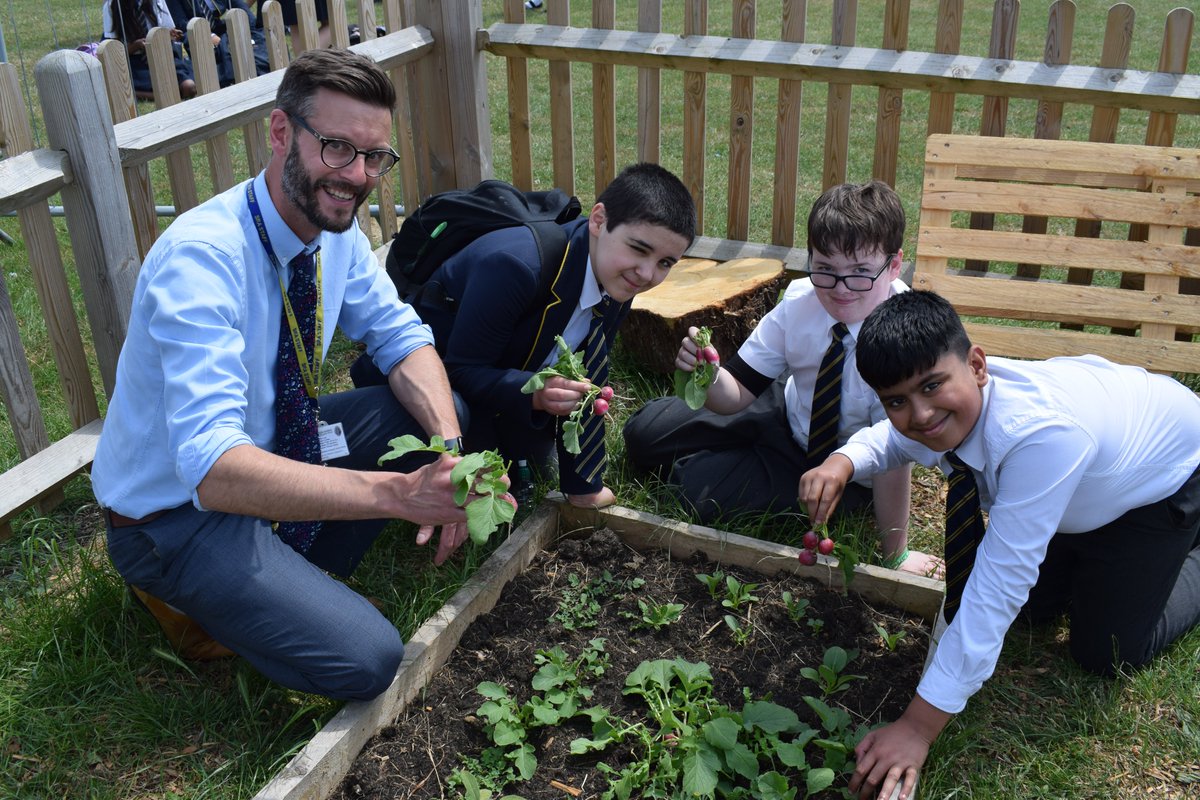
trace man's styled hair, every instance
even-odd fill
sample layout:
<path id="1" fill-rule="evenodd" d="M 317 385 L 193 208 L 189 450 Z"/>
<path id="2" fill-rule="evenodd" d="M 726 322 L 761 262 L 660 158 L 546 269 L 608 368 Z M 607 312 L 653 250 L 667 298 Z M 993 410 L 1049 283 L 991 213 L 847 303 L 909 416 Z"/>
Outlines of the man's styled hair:
<path id="1" fill-rule="evenodd" d="M 934 292 L 914 290 L 892 296 L 875 308 L 866 318 L 856 340 L 856 359 L 860 376 L 876 391 L 895 386 L 917 374 L 931 369 L 942 356 L 949 353 L 965 359 L 971 346 L 970 340 L 957 313 L 948 301 Z"/>
<path id="2" fill-rule="evenodd" d="M 840 254 L 850 256 L 857 252 L 868 252 L 876 248 L 885 254 L 896 254 L 902 247 L 905 228 L 905 216 L 898 194 L 887 184 L 876 179 L 862 184 L 845 183 L 826 190 L 814 203 L 807 221 L 807 246 L 810 257 L 814 250 L 827 255 Z"/>
<path id="3" fill-rule="evenodd" d="M 658 164 L 643 162 L 628 166 L 607 186 L 596 201 L 604 205 L 608 231 L 614 230 L 619 225 L 629 223 L 645 223 L 664 227 L 684 237 L 691 244 L 695 237 L 696 213 L 693 198 L 678 177 Z"/>
<path id="4" fill-rule="evenodd" d="M 325 48 L 305 51 L 295 58 L 285 70 L 277 92 L 276 107 L 290 115 L 306 117 L 312 113 L 316 92 L 322 88 L 348 96 L 364 103 L 394 111 L 396 103 L 395 88 L 384 71 L 370 59 L 348 50 Z"/>

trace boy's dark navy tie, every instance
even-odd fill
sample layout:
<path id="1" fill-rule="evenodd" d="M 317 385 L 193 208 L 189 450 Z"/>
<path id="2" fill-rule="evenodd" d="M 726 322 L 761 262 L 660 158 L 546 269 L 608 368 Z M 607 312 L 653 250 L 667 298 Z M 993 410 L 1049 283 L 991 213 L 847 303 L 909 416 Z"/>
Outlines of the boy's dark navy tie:
<path id="1" fill-rule="evenodd" d="M 954 470 L 949 477 L 946 505 L 946 531 L 944 548 L 946 567 L 946 595 L 944 609 L 945 618 L 948 624 L 957 612 L 965 583 L 974 563 L 977 548 L 984 534 L 984 528 L 976 481 L 971 470 L 955 453 L 949 452 L 946 456 Z"/>
<path id="2" fill-rule="evenodd" d="M 602 387 L 607 384 L 609 368 L 608 348 L 604 331 L 604 323 L 612 302 L 611 298 L 605 297 L 592 309 L 592 317 L 584 347 L 584 365 L 587 376 L 593 385 Z M 583 419 L 580 440 L 580 452 L 577 462 L 577 472 L 586 482 L 593 483 L 603 476 L 607 462 L 604 444 L 605 416 L 589 414 Z"/>
<path id="3" fill-rule="evenodd" d="M 279 455 L 307 463 L 321 463 L 318 429 L 318 406 L 316 398 L 309 396 L 302 377 L 286 311 L 281 316 L 281 329 L 277 364 L 276 419 L 275 453 Z M 304 344 L 306 360 L 314 350 L 316 307 L 315 262 L 313 254 L 302 253 L 291 261 L 292 274 L 287 293 Z M 320 521 L 283 521 L 278 523 L 276 533 L 285 542 L 301 553 L 307 552 L 321 527 Z"/>
<path id="4" fill-rule="evenodd" d="M 830 328 L 832 340 L 823 357 L 815 383 L 810 421 L 807 464 L 810 469 L 819 466 L 837 449 L 840 416 L 841 379 L 844 361 L 844 349 L 843 340 L 850 332 L 843 322 L 838 322 Z"/>

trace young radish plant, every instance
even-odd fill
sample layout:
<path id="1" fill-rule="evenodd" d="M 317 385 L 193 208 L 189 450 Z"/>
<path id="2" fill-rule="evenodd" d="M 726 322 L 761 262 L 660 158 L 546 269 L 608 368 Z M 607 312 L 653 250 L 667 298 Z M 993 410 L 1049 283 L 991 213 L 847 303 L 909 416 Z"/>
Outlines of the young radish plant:
<path id="1" fill-rule="evenodd" d="M 516 503 L 508 494 L 503 480 L 508 466 L 495 450 L 467 453 L 451 471 L 451 480 L 455 488 L 455 502 L 466 509 L 469 536 L 477 544 L 482 544 L 503 524 L 512 523 L 516 510 Z M 414 452 L 449 453 L 457 455 L 457 451 L 447 448 L 442 436 L 433 435 L 428 445 L 415 435 L 407 435 L 389 440 L 390 450 L 378 459 L 379 464 Z M 469 503 L 465 502 L 472 492 L 478 496 Z"/>
<path id="2" fill-rule="evenodd" d="M 675 394 L 686 402 L 690 409 L 697 410 L 704 406 L 708 389 L 716 377 L 718 357 L 716 349 L 711 344 L 712 330 L 707 327 L 700 327 L 694 339 L 697 345 L 697 364 L 691 372 L 677 369 L 674 374 Z"/>
<path id="3" fill-rule="evenodd" d="M 590 413 L 599 416 L 607 414 L 615 395 L 611 386 L 591 386 L 562 424 L 564 447 L 570 453 L 577 455 L 581 452 L 580 439 L 582 432 L 584 415 Z M 561 336 L 555 336 L 559 356 L 554 364 L 533 374 L 521 388 L 523 394 L 532 394 L 542 389 L 549 378 L 561 377 L 574 381 L 590 383 L 584 367 L 584 356 L 582 351 L 573 353 Z"/>

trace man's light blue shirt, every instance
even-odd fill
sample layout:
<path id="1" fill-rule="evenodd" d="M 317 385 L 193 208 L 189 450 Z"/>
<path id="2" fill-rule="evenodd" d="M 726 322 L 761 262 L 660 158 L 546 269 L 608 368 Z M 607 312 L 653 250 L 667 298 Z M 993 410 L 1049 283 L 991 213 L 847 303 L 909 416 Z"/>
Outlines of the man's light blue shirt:
<path id="1" fill-rule="evenodd" d="M 119 359 L 116 384 L 92 470 L 94 493 L 101 505 L 133 518 L 189 502 L 202 509 L 196 489 L 218 458 L 232 447 L 248 444 L 273 451 L 275 428 L 276 365 L 280 336 L 282 297 L 278 274 L 255 229 L 243 182 L 180 216 L 152 247 L 143 264 L 136 284 L 128 334 Z M 350 339 L 364 342 L 384 375 L 415 349 L 433 344 L 432 334 L 410 307 L 400 301 L 394 287 L 356 223 L 343 234 L 323 232 L 311 243 L 302 242 L 281 218 L 271 199 L 262 173 L 252 183 L 269 239 L 282 269 L 303 250 L 319 249 L 324 326 L 322 351 L 327 354 L 336 326 Z"/>

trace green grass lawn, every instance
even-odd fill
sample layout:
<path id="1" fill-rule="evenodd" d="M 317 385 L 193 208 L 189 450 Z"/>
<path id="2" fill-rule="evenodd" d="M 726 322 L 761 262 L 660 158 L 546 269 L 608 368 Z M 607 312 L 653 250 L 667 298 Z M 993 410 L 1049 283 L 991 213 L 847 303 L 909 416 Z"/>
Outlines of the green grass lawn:
<path id="1" fill-rule="evenodd" d="M 279 688 L 238 660 L 206 665 L 184 664 L 167 649 L 152 620 L 132 605 L 96 536 L 101 527 L 86 477 L 70 485 L 67 502 L 52 515 L 26 514 L 12 540 L 0 544 L 0 798 L 240 798 L 250 796 L 338 709 L 334 703 Z M 1112 682 L 1078 671 L 1067 655 L 1063 628 L 1012 631 L 996 675 L 938 740 L 922 779 L 923 798 L 1200 798 L 1200 631 L 1195 631 L 1147 669 Z M 428 550 L 413 546 L 413 527 L 399 522 L 389 528 L 351 584 L 380 600 L 406 637 L 455 590 L 487 554 L 470 548 L 450 565 L 433 568 Z M 51 0 L 9 0 L 0 13 L 9 58 L 21 71 L 27 101 L 38 104 L 31 70 L 40 54 L 99 37 L 99 5 Z M 0 229 L 17 242 L 0 245 L 0 267 L 18 315 L 53 438 L 69 430 L 16 219 L 0 217 Z M 609 435 L 613 454 L 610 478 L 623 504 L 673 517 L 687 517 L 656 480 L 632 473 L 623 462 L 618 423 L 640 402 L 669 391 L 665 377 L 641 373 L 617 354 L 613 381 L 628 401 L 617 407 Z M 773 162 L 775 82 L 757 83 L 751 240 L 768 240 Z M 710 78 L 706 235 L 723 236 L 729 80 Z M 824 111 L 823 86 L 805 87 L 798 208 L 806 208 L 820 191 Z M 923 97 L 908 95 L 904 122 L 922 133 L 905 139 L 897 185 L 910 216 L 905 250 L 915 252 L 925 110 Z M 940 551 L 939 478 L 918 470 L 913 540 L 922 549 Z M 1138 2 L 1131 67 L 1151 70 L 1157 59 L 1163 21 L 1173 2 Z M 869 178 L 876 92 L 856 89 L 849 179 Z M 509 174 L 503 62 L 488 58 L 497 176 Z M 1107 4 L 1080 1 L 1075 28 L 1075 63 L 1096 62 Z M 635 160 L 634 70 L 618 69 L 618 165 Z M 589 101 L 575 97 L 576 188 L 586 205 L 593 196 Z M 805 526 L 801 519 L 731 519 L 722 527 L 783 542 L 794 543 Z M 1038 4 L 1026 3 L 1017 35 L 1019 58 L 1040 59 L 1046 12 Z M 964 52 L 980 56 L 987 43 L 991 3 L 971 0 L 964 18 Z M 663 163 L 680 168 L 680 109 L 672 100 L 663 107 Z M 928 49 L 936 23 L 933 3 L 913 3 L 910 49 Z M 872 47 L 881 39 L 882 0 L 860 3 L 857 41 Z M 541 125 L 533 136 L 537 183 L 550 186 L 550 133 Z M 530 65 L 533 118 L 548 119 L 545 66 Z M 808 39 L 828 40 L 829 4 L 809 3 Z M 1012 103 L 1009 130 L 1023 136 L 1034 130 L 1034 104 Z M 964 97 L 957 106 L 956 131 L 978 131 L 979 100 Z M 1090 110 L 1068 108 L 1063 137 L 1085 139 Z M 18 458 L 6 415 L 0 409 L 0 469 Z M 1145 114 L 1125 113 L 1120 139 L 1137 143 L 1144 136 Z M 757 21 L 760 36 L 775 36 L 779 25 L 775 4 L 763 4 Z M 1200 120 L 1179 120 L 1176 143 L 1200 147 Z M 729 29 L 727 6 L 710 2 L 710 28 L 715 35 Z M 838 533 L 871 553 L 870 534 L 850 524 Z M 618 26 L 635 27 L 636 3 L 618 3 Z M 342 341 L 330 364 L 343 373 L 355 351 Z M 681 30 L 679 3 L 667 3 L 663 29 Z M 500 20 L 500 0 L 485 0 L 485 25 Z M 678 75 L 663 76 L 663 97 L 678 97 Z M 590 4 L 575 2 L 574 24 L 588 25 Z M 589 66 L 574 68 L 576 92 L 590 81 Z M 207 180 L 201 148 L 192 148 L 198 180 Z M 155 166 L 155 185 L 165 186 L 165 175 Z M 60 223 L 62 248 L 69 258 L 69 242 Z M 37 116 L 33 128 L 45 144 Z"/>

